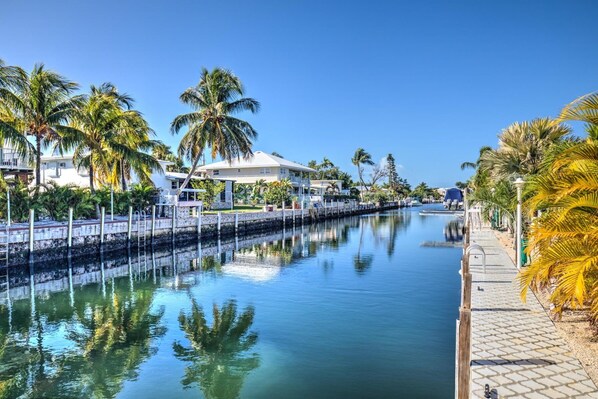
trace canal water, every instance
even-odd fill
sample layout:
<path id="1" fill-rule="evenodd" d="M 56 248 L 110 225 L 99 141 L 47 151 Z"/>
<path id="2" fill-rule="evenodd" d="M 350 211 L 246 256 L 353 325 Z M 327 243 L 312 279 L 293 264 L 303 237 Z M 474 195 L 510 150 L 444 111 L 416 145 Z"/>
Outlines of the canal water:
<path id="1" fill-rule="evenodd" d="M 97 398 L 446 398 L 454 395 L 455 329 L 459 298 L 459 249 L 446 244 L 460 240 L 457 220 L 445 216 L 419 216 L 420 207 L 323 222 L 316 225 L 289 227 L 265 236 L 207 246 L 196 245 L 153 252 L 135 249 L 116 258 L 73 260 L 71 264 L 27 266 L 0 270 L 0 397 Z M 425 246 L 438 241 L 444 245 Z"/>

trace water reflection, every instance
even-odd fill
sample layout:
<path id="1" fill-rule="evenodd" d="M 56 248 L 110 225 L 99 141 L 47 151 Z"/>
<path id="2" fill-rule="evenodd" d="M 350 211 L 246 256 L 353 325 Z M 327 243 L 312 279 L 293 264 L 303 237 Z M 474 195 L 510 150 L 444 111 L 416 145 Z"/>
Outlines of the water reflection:
<path id="1" fill-rule="evenodd" d="M 10 319 L 3 316 L 0 325 L 0 341 L 2 345 L 0 352 L 0 397 L 9 398 L 21 396 L 32 397 L 114 397 L 122 388 L 124 380 L 135 378 L 139 366 L 156 351 L 151 344 L 153 338 L 163 335 L 165 331 L 159 324 L 164 310 L 151 311 L 155 287 L 150 281 L 137 284 L 134 291 L 130 290 L 129 284 L 121 279 L 109 282 L 111 293 L 104 297 L 96 284 L 79 287 L 72 306 L 68 292 L 59 292 L 46 299 L 33 297 L 31 302 L 15 301 Z"/>
<path id="2" fill-rule="evenodd" d="M 462 234 L 463 226 L 463 221 L 458 219 L 456 220 L 452 220 L 448 222 L 444 228 L 444 233 L 446 242 L 459 242 L 463 240 L 463 232 Z"/>
<path id="3" fill-rule="evenodd" d="M 220 309 L 215 303 L 212 310 L 213 316 L 212 327 L 208 326 L 203 308 L 192 299 L 192 308 L 189 314 L 182 312 L 179 317 L 180 326 L 191 346 L 185 346 L 179 342 L 174 342 L 173 347 L 175 357 L 190 364 L 186 367 L 184 376 L 181 382 L 185 389 L 198 385 L 206 398 L 223 399 L 238 398 L 245 378 L 250 372 L 259 366 L 259 354 L 249 352 L 257 341 L 258 337 L 257 333 L 248 331 L 253 323 L 255 311 L 250 305 L 241 314 L 237 316 L 237 306 L 235 300 L 228 300 Z"/>
<path id="4" fill-rule="evenodd" d="M 413 212 L 398 212 L 325 221 L 317 225 L 301 226 L 264 236 L 171 248 L 130 250 L 125 256 L 106 254 L 96 259 L 79 259 L 55 265 L 37 265 L 0 270 L 0 394 L 0 398 L 25 397 L 116 397 L 130 381 L 143 377 L 143 364 L 151 362 L 157 352 L 173 350 L 175 359 L 165 360 L 164 368 L 178 363 L 182 370 L 174 377 L 178 388 L 197 389 L 207 398 L 239 398 L 249 373 L 258 374 L 262 358 L 259 353 L 258 334 L 252 331 L 256 309 L 250 305 L 240 310 L 232 299 L 207 311 L 194 298 L 200 298 L 194 290 L 206 281 L 232 280 L 253 287 L 274 281 L 303 262 L 317 256 L 318 271 L 330 275 L 346 272 L 361 283 L 380 269 L 380 264 L 396 256 L 401 234 L 410 228 Z M 461 240 L 459 223 L 451 221 L 443 228 L 446 239 Z M 164 303 L 175 307 L 169 322 Z M 183 303 L 172 299 L 174 295 L 185 297 Z M 442 226 L 436 229 L 441 240 Z"/>

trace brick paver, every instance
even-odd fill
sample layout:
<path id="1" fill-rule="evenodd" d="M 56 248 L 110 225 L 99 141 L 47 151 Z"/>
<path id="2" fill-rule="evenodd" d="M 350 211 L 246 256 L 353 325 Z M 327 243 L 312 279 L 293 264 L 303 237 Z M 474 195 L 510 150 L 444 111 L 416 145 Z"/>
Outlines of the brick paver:
<path id="1" fill-rule="evenodd" d="M 482 256 L 476 251 L 472 251 L 470 266 L 472 274 L 472 317 L 471 398 L 484 398 L 484 385 L 489 384 L 490 388 L 495 390 L 499 398 L 598 398 L 598 390 L 564 340 L 560 338 L 554 325 L 534 295 L 530 293 L 527 298 L 527 303 L 522 303 L 518 283 L 515 279 L 517 271 L 513 262 L 503 249 L 491 230 L 472 231 L 471 242 L 482 246 L 486 253 L 486 272 L 482 266 Z"/>

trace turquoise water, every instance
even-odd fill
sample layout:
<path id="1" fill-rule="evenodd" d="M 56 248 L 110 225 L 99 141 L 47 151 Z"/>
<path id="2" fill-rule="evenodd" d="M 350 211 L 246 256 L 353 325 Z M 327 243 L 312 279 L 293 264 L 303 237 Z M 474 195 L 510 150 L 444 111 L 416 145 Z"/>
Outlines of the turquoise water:
<path id="1" fill-rule="evenodd" d="M 454 344 L 459 295 L 459 248 L 421 247 L 423 241 L 454 241 L 456 228 L 454 220 L 446 217 L 420 216 L 416 208 L 326 222 L 312 226 L 290 228 L 250 242 L 228 242 L 214 248 L 193 246 L 150 253 L 136 250 L 118 259 L 74 261 L 72 265 L 36 266 L 29 270 L 2 270 L 0 293 L 0 397 L 247 398 L 447 398 L 454 394 Z"/>

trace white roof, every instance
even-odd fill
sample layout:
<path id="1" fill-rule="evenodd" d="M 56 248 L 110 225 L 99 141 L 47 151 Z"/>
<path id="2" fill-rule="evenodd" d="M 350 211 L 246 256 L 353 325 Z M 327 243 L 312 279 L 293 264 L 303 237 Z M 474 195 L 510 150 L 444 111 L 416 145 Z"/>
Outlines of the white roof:
<path id="1" fill-rule="evenodd" d="M 222 161 L 202 166 L 203 167 L 197 168 L 202 171 L 213 170 L 242 168 L 271 167 L 282 167 L 297 171 L 308 172 L 317 172 L 313 169 L 305 166 L 261 151 L 257 151 L 248 159 L 241 158 L 239 159 L 233 159 L 230 163 L 226 161 Z"/>

